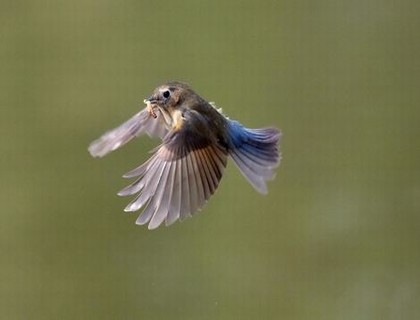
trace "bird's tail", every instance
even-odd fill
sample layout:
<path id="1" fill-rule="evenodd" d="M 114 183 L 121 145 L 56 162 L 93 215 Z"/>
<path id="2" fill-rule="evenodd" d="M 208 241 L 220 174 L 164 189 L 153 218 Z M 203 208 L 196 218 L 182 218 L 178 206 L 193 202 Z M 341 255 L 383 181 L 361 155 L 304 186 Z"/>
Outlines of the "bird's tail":
<path id="1" fill-rule="evenodd" d="M 275 175 L 274 169 L 279 165 L 281 158 L 278 145 L 281 137 L 281 132 L 275 128 L 248 129 L 244 127 L 239 123 L 235 121 L 229 120 L 229 133 L 231 142 L 230 155 L 241 172 L 258 192 L 265 194 L 268 192 L 266 182 L 273 179 Z"/>

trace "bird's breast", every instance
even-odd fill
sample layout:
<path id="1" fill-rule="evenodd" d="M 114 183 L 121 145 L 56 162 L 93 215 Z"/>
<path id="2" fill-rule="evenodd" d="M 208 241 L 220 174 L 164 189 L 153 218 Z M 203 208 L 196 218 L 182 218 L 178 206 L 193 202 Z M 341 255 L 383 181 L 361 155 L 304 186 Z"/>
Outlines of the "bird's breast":
<path id="1" fill-rule="evenodd" d="M 179 110 L 175 110 L 173 111 L 172 112 L 172 129 L 177 131 L 182 129 L 184 122 L 184 118 L 181 111 Z"/>

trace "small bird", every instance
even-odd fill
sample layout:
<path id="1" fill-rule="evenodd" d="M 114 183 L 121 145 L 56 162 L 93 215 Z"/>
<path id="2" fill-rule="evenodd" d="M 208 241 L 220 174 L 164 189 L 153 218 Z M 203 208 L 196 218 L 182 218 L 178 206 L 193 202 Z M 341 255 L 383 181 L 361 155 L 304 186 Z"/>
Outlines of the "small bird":
<path id="1" fill-rule="evenodd" d="M 107 132 L 98 139 L 92 142 L 88 149 L 92 157 L 102 157 L 125 144 L 134 138 L 144 133 L 161 139 L 162 143 L 155 149 L 153 154 L 145 163 L 124 175 L 125 178 L 137 178 L 133 183 L 120 191 L 118 195 L 122 196 L 137 195 L 123 211 L 132 212 L 144 208 L 136 223 L 141 225 L 148 224 L 148 229 L 155 229 L 164 222 L 168 226 L 177 221 L 189 217 L 202 207 L 214 193 L 218 186 L 230 156 L 241 172 L 254 188 L 263 195 L 267 193 L 266 181 L 274 178 L 274 170 L 280 163 L 280 154 L 278 144 L 282 133 L 275 128 L 248 129 L 237 122 L 226 117 L 216 105 L 203 99 L 188 84 L 172 81 L 156 88 L 151 96 L 144 100 L 146 107 L 120 126 Z"/>

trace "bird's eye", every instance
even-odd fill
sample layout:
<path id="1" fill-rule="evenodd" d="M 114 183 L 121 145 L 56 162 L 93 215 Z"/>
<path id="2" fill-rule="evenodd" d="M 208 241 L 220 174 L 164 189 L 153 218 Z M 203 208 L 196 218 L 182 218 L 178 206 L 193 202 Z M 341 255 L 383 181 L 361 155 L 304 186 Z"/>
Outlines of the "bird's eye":
<path id="1" fill-rule="evenodd" d="M 167 90 L 163 92 L 163 97 L 167 99 L 168 97 L 169 99 L 170 93 L 170 92 L 171 91 Z"/>

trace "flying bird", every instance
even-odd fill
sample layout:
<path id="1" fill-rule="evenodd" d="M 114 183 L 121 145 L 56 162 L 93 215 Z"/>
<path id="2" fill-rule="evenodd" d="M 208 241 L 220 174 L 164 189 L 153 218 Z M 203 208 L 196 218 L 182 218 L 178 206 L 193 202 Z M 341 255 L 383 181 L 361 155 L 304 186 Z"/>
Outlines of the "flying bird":
<path id="1" fill-rule="evenodd" d="M 274 170 L 280 163 L 279 141 L 282 133 L 276 128 L 249 129 L 238 122 L 230 119 L 212 102 L 208 102 L 197 94 L 188 84 L 172 81 L 157 87 L 149 98 L 144 100 L 146 107 L 123 124 L 107 132 L 91 143 L 88 149 L 92 157 L 102 157 L 119 148 L 134 138 L 144 133 L 152 137 L 160 138 L 162 142 L 154 151 L 153 155 L 143 164 L 122 176 L 126 178 L 137 178 L 134 182 L 120 191 L 119 196 L 136 196 L 126 207 L 124 211 L 131 212 L 144 209 L 135 223 L 142 225 L 147 224 L 149 229 L 155 229 L 164 222 L 167 226 L 179 220 L 189 217 L 202 207 L 217 189 L 230 156 L 243 175 L 257 191 L 263 194 L 267 193 L 267 181 L 273 179 L 275 174 Z"/>

